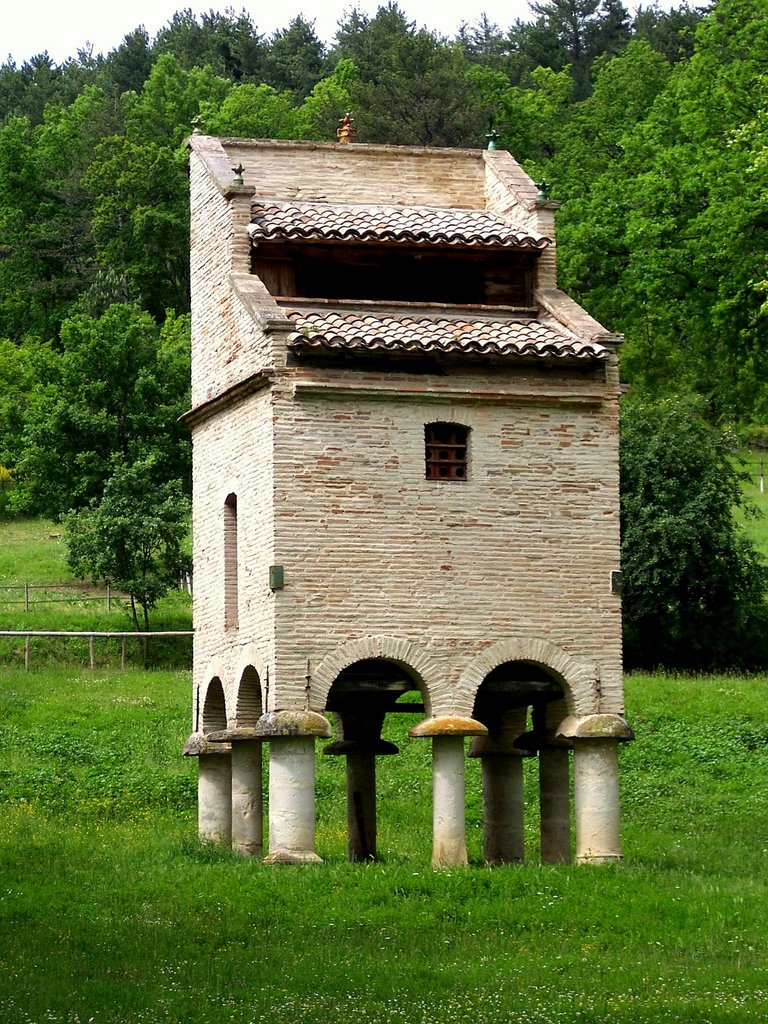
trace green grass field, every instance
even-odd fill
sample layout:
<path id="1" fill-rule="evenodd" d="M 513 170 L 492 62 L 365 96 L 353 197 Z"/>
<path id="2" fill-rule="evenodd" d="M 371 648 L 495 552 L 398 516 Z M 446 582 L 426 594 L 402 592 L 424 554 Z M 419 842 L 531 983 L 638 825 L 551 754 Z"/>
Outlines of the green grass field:
<path id="1" fill-rule="evenodd" d="M 430 869 L 430 742 L 404 739 L 408 716 L 396 716 L 402 755 L 379 760 L 380 865 L 350 865 L 345 862 L 343 762 L 318 756 L 318 848 L 325 866 L 273 869 L 196 842 L 194 762 L 179 757 L 189 726 L 189 679 L 181 672 L 14 671 L 0 673 L 0 1019 L 6 1024 L 154 1024 L 165 1021 L 210 1024 L 348 1024 L 352 1021 L 410 1024 L 493 1024 L 515 1020 L 533 1024 L 697 1022 L 754 1024 L 764 1018 L 768 991 L 765 963 L 768 935 L 768 729 L 764 715 L 767 679 L 634 677 L 627 680 L 628 710 L 639 739 L 622 750 L 624 868 L 561 868 L 536 866 L 536 815 L 531 809 L 526 827 L 530 857 L 527 865 L 488 870 L 479 863 L 481 838 L 479 762 L 467 761 L 468 836 L 472 867 L 436 873 Z M 534 808 L 534 765 L 527 763 L 530 804 Z"/>

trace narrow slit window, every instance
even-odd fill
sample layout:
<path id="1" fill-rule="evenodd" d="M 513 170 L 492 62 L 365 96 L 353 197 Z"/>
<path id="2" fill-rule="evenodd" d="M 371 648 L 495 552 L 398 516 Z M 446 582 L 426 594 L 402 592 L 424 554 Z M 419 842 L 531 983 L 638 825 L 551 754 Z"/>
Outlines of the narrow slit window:
<path id="1" fill-rule="evenodd" d="M 467 479 L 468 469 L 468 448 L 469 428 L 459 424 L 437 422 L 425 425 L 425 446 L 426 478 L 434 480 L 463 481 Z"/>
<path id="2" fill-rule="evenodd" d="M 226 499 L 224 507 L 224 618 L 226 627 L 236 627 L 238 623 L 238 539 L 237 498 L 235 494 L 230 494 Z"/>

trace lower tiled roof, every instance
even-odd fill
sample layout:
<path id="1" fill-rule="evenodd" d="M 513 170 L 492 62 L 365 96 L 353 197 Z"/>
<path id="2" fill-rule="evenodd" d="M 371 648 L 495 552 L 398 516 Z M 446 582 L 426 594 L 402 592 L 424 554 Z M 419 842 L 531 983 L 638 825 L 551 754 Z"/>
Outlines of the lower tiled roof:
<path id="1" fill-rule="evenodd" d="M 506 356 L 598 360 L 608 359 L 611 350 L 596 342 L 580 340 L 538 320 L 474 320 L 422 317 L 397 317 L 290 310 L 286 311 L 296 327 L 288 336 L 287 343 L 291 350 L 358 350 L 437 354 L 446 353 L 486 356 Z"/>
<path id="2" fill-rule="evenodd" d="M 268 201 L 254 198 L 251 207 L 251 223 L 249 229 L 252 239 L 328 240 L 354 242 L 388 242 L 412 244 L 439 244 L 457 246 L 498 246 L 510 249 L 543 249 L 550 243 L 550 239 L 538 233 L 520 229 L 487 210 L 442 208 L 415 206 L 332 204 L 317 202 Z"/>

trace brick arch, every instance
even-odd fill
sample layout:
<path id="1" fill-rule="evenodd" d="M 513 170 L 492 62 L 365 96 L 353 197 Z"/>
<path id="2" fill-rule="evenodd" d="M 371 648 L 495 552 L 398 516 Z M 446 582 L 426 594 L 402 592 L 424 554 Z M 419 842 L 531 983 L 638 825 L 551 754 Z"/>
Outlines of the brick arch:
<path id="1" fill-rule="evenodd" d="M 226 702 L 223 684 L 219 676 L 214 676 L 207 684 L 202 705 L 201 723 L 203 734 L 226 728 L 227 722 Z"/>
<path id="2" fill-rule="evenodd" d="M 405 639 L 382 635 L 373 635 L 351 640 L 330 652 L 313 672 L 310 694 L 311 707 L 324 710 L 331 686 L 342 671 L 358 661 L 367 660 L 385 660 L 400 665 L 411 673 L 423 696 L 426 714 L 431 714 L 432 703 L 443 704 L 449 703 L 445 682 L 434 659 L 423 649 Z"/>
<path id="3" fill-rule="evenodd" d="M 254 644 L 248 644 L 243 650 L 236 669 L 235 678 L 236 689 L 234 698 L 235 710 L 234 708 L 235 719 L 231 724 L 240 726 L 255 724 L 254 715 L 258 717 L 267 709 L 266 705 L 268 695 L 266 691 L 267 674 L 263 658 Z"/>
<path id="4" fill-rule="evenodd" d="M 568 714 L 590 714 L 599 712 L 599 671 L 596 665 L 573 657 L 552 642 L 542 638 L 521 637 L 502 640 L 492 644 L 475 657 L 462 674 L 457 688 L 456 703 L 466 714 L 471 714 L 478 688 L 489 673 L 506 662 L 526 662 L 537 666 L 551 673 L 562 686 Z"/>
<path id="5" fill-rule="evenodd" d="M 263 713 L 263 693 L 259 674 L 252 665 L 247 665 L 239 676 L 236 697 L 235 720 L 231 724 L 236 727 L 251 727 L 255 725 Z"/>
<path id="6" fill-rule="evenodd" d="M 223 690 L 226 710 L 227 702 L 227 689 L 224 681 L 227 677 L 222 663 L 218 659 L 214 659 L 208 663 L 205 671 L 201 676 L 201 681 L 197 683 L 194 692 L 194 730 L 203 732 L 203 717 L 209 690 L 213 682 L 217 678 Z"/>

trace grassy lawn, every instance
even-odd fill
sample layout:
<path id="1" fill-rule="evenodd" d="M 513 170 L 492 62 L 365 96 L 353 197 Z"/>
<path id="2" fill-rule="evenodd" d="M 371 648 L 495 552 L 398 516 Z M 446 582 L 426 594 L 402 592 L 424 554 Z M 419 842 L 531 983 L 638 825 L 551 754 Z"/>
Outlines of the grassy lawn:
<path id="1" fill-rule="evenodd" d="M 764 1018 L 768 989 L 765 966 L 768 931 L 768 730 L 765 719 L 766 679 L 634 677 L 627 680 L 629 713 L 639 738 L 622 752 L 624 868 L 557 868 L 536 866 L 536 820 L 532 809 L 526 825 L 530 863 L 491 870 L 479 865 L 481 837 L 479 763 L 468 760 L 468 837 L 473 866 L 440 873 L 430 870 L 430 742 L 404 740 L 408 716 L 397 716 L 394 737 L 401 740 L 401 756 L 379 759 L 380 865 L 345 864 L 343 760 L 318 756 L 318 849 L 327 862 L 321 867 L 271 868 L 199 845 L 195 837 L 195 764 L 179 757 L 189 726 L 189 679 L 181 672 L 14 671 L 0 673 L 0 908 L 4 938 L 0 946 L 0 1020 L 9 1024 L 154 1024 L 165 1021 L 211 1024 L 347 1024 L 351 1021 L 412 1024 L 627 1022 L 756 1022 Z M 528 763 L 529 805 L 534 808 L 534 766 Z"/>

